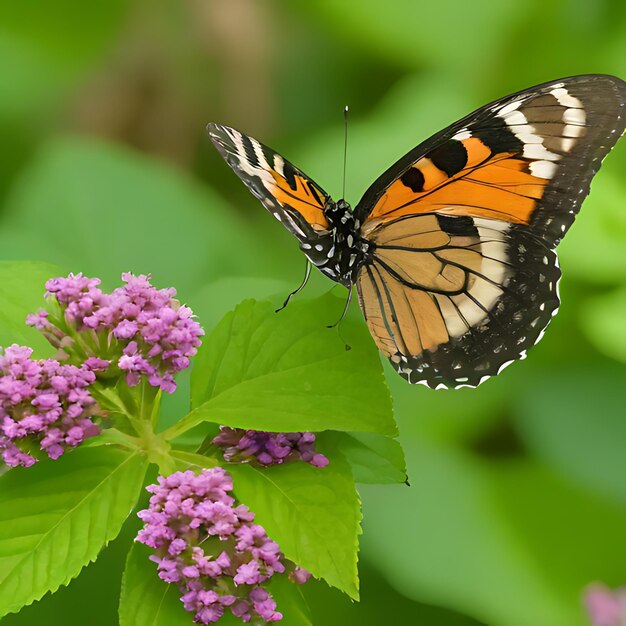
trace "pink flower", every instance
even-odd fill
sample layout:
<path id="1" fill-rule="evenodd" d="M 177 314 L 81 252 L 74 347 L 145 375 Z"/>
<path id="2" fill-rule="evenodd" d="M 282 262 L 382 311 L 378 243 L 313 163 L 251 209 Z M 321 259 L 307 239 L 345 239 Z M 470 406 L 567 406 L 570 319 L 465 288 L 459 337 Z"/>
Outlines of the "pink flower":
<path id="1" fill-rule="evenodd" d="M 126 273 L 121 275 L 125 284 L 109 294 L 101 291 L 99 279 L 86 277 L 80 274 L 51 279 L 46 284 L 46 296 L 55 299 L 61 308 L 62 317 L 58 319 L 48 312 L 42 311 L 28 316 L 26 322 L 41 331 L 51 344 L 71 353 L 75 332 L 83 335 L 82 347 L 91 351 L 87 360 L 93 371 L 103 372 L 113 365 L 124 373 L 128 386 L 137 386 L 143 377 L 152 385 L 170 393 L 176 390 L 174 375 L 189 366 L 191 357 L 195 355 L 204 333 L 188 307 L 182 306 L 174 298 L 176 291 L 172 288 L 160 290 L 151 285 L 149 276 Z M 104 345 L 109 354 L 102 354 Z"/>
<path id="2" fill-rule="evenodd" d="M 274 575 L 284 573 L 286 560 L 277 544 L 268 537 L 263 527 L 253 523 L 254 515 L 243 505 L 235 505 L 235 500 L 229 493 L 232 489 L 232 478 L 221 468 L 203 469 L 199 475 L 191 471 L 177 472 L 167 477 L 160 476 L 157 484 L 147 488 L 152 495 L 149 508 L 137 514 L 144 522 L 144 526 L 137 536 L 137 540 L 155 549 L 157 553 L 150 558 L 158 563 L 159 576 L 165 581 L 177 584 L 182 594 L 181 599 L 186 610 L 194 613 L 196 622 L 207 624 L 220 620 L 226 608 L 246 622 L 255 617 L 271 622 L 282 619 L 269 592 L 261 586 Z M 311 576 L 307 571 L 289 564 L 294 582 L 303 583 Z"/>
<path id="3" fill-rule="evenodd" d="M 610 589 L 604 585 L 596 583 L 588 587 L 585 593 L 585 604 L 593 626 L 626 626 L 626 587 L 622 587 L 615 590 Z"/>
<path id="4" fill-rule="evenodd" d="M 315 434 L 310 432 L 272 433 L 272 432 L 240 429 L 221 426 L 219 434 L 212 440 L 212 444 L 222 447 L 225 460 L 229 462 L 253 462 L 260 465 L 267 466 L 298 460 L 305 461 L 316 467 L 325 467 L 329 461 L 325 456 L 315 450 Z"/>
<path id="5" fill-rule="evenodd" d="M 87 388 L 95 379 L 95 374 L 87 367 L 78 367 L 71 365 L 63 365 L 54 360 L 32 360 L 32 349 L 14 344 L 0 353 L 0 456 L 7 466 L 30 466 L 37 461 L 28 451 L 34 443 L 51 458 L 56 459 L 68 449 L 76 447 L 86 439 L 99 433 L 101 429 L 91 420 L 98 411 L 98 407 Z"/>

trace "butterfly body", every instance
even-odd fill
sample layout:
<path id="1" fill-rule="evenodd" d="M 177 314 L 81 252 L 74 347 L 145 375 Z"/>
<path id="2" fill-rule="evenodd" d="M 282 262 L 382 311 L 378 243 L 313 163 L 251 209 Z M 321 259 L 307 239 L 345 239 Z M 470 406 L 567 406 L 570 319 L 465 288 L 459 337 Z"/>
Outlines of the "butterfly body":
<path id="1" fill-rule="evenodd" d="M 301 250 L 322 273 L 358 293 L 359 304 L 377 346 L 404 379 L 434 388 L 476 386 L 514 361 L 525 358 L 527 350 L 539 341 L 559 306 L 558 283 L 561 274 L 555 249 L 573 222 L 601 162 L 623 133 L 626 126 L 626 83 L 617 77 L 585 74 L 538 85 L 487 104 L 418 145 L 377 178 L 352 211 L 346 200 L 335 201 L 316 183 L 272 149 L 232 128 L 209 123 L 208 132 L 217 149 L 264 206 L 299 240 Z"/>
<path id="2" fill-rule="evenodd" d="M 319 232 L 315 242 L 302 242 L 300 247 L 309 260 L 323 273 L 333 280 L 349 288 L 354 285 L 360 270 L 366 259 L 370 244 L 360 236 L 360 224 L 348 203 L 342 199 L 337 202 L 328 201 L 324 207 L 324 215 L 328 223 L 328 227 L 325 231 Z"/>

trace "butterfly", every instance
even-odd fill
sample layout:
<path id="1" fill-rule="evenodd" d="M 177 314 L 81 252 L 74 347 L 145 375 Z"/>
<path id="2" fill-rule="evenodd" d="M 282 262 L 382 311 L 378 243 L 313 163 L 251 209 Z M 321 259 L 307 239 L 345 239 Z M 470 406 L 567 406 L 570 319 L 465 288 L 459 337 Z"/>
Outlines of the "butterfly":
<path id="1" fill-rule="evenodd" d="M 233 128 L 210 123 L 207 128 L 211 140 L 230 166 L 265 207 L 298 241 L 308 260 L 332 280 L 357 291 L 360 307 L 375 343 L 402 378 L 434 388 L 475 387 L 511 363 L 525 357 L 528 349 L 539 341 L 559 306 L 558 283 L 561 275 L 555 248 L 574 220 L 604 157 L 621 137 L 626 126 L 626 82 L 608 75 L 581 75 L 540 84 L 485 105 L 416 146 L 376 179 L 353 210 L 343 198 L 336 202 L 313 180 L 275 151 Z"/>

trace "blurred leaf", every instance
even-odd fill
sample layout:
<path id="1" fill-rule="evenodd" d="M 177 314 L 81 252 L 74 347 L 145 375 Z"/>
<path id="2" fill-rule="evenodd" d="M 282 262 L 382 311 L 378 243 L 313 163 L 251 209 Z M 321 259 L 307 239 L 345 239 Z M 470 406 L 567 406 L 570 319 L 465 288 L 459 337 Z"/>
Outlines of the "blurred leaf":
<path id="1" fill-rule="evenodd" d="M 85 565 L 96 559 L 103 546 L 116 537 L 137 500 L 147 466 L 144 458 L 112 448 L 93 448 L 73 451 L 56 461 L 46 460 L 31 468 L 12 470 L 0 478 L 0 616 L 12 612 L 67 583 L 78 574 Z"/>
<path id="2" fill-rule="evenodd" d="M 557 372 L 545 372 L 528 383 L 533 393 L 522 394 L 515 408 L 516 424 L 528 447 L 541 458 L 581 485 L 611 498 L 622 506 L 626 506 L 626 455 L 623 450 L 626 439 L 626 421 L 624 417 L 624 383 L 626 379 L 626 366 L 593 365 L 568 366 Z"/>
<path id="3" fill-rule="evenodd" d="M 520 380 L 522 372 L 514 365 L 498 376 L 491 379 L 476 389 L 442 390 L 434 391 L 419 385 L 410 385 L 395 372 L 391 367 L 387 367 L 389 385 L 392 392 L 395 413 L 403 436 L 411 436 L 419 439 L 426 438 L 444 441 L 471 441 L 500 418 L 503 408 L 511 399 L 511 384 L 514 379 Z"/>
<path id="4" fill-rule="evenodd" d="M 203 343 L 195 362 L 192 374 L 192 405 L 194 409 L 185 420 L 188 424 L 196 424 L 204 420 L 234 427 L 283 432 L 316 431 L 328 429 L 375 432 L 394 435 L 396 430 L 389 393 L 384 380 L 378 353 L 363 324 L 349 325 L 342 329 L 352 348 L 348 352 L 336 333 L 324 327 L 334 320 L 339 301 L 329 295 L 314 301 L 293 303 L 278 315 L 274 313 L 273 306 L 266 302 L 245 301 L 225 317 Z"/>
<path id="5" fill-rule="evenodd" d="M 276 541 L 287 558 L 309 571 L 315 576 L 342 590 L 354 599 L 358 599 L 357 551 L 361 516 L 359 499 L 349 465 L 336 451 L 332 456 L 330 464 L 324 468 L 317 468 L 305 463 L 292 463 L 265 469 L 259 469 L 249 465 L 228 465 L 228 471 L 233 475 L 235 492 L 239 501 L 247 505 L 256 515 L 255 520 L 264 527 L 271 538 Z"/>
<path id="6" fill-rule="evenodd" d="M 122 0 L 97 0 L 88 4 L 77 3 L 73 0 L 61 0 L 53 4 L 39 3 L 2 3 L 0 10 L 0 56 L 3 60 L 5 71 L 0 73 L 0 116 L 13 115 L 23 116 L 48 110 L 61 94 L 67 91 L 84 70 L 107 48 L 119 27 L 126 12 L 128 4 Z"/>
<path id="7" fill-rule="evenodd" d="M 445 0 L 434 3 L 417 3 L 410 0 L 397 0 L 391 4 L 383 6 L 373 0 L 361 0 L 357 6 L 352 2 L 334 2 L 330 0 L 322 0 L 305 5 L 308 11 L 319 15 L 320 21 L 339 32 L 342 37 L 350 37 L 359 45 L 376 50 L 377 54 L 386 55 L 400 65 L 419 67 L 426 65 L 437 67 L 449 67 L 455 64 L 467 71 L 480 68 L 484 71 L 498 60 L 493 58 L 495 51 L 506 43 L 516 23 L 527 12 L 527 3 L 493 3 L 488 0 L 477 0 L 471 3 L 461 3 L 456 0 Z"/>
<path id="8" fill-rule="evenodd" d="M 480 626 L 481 624 L 473 619 L 442 607 L 428 605 L 414 601 L 401 594 L 391 586 L 384 576 L 377 570 L 377 564 L 360 559 L 359 568 L 361 599 L 356 604 L 346 596 L 322 581 L 310 580 L 303 588 L 303 592 L 313 613 L 313 620 L 316 625 L 330 625 L 343 626 L 351 624 L 362 626 L 380 626 L 384 624 L 426 626 Z"/>
<path id="9" fill-rule="evenodd" d="M 535 563 L 546 590 L 561 601 L 561 609 L 547 623 L 566 626 L 588 625 L 581 604 L 581 592 L 590 582 L 601 580 L 612 586 L 623 583 L 626 546 L 622 540 L 626 523 L 626 507 L 615 507 L 609 500 L 588 490 L 580 489 L 569 480 L 542 466 L 527 464 L 512 464 L 490 474 L 498 507 L 513 531 L 513 538 Z M 525 623 L 542 623 L 539 617 Z M 539 605 L 542 597 L 538 596 L 535 605 Z"/>
<path id="10" fill-rule="evenodd" d="M 591 194 L 585 202 L 576 222 L 559 248 L 559 252 L 564 270 L 569 275 L 588 282 L 606 284 L 625 281 L 624 268 L 626 268 L 626 213 L 623 208 L 626 201 L 626 187 L 619 178 L 603 168 L 593 182 Z"/>
<path id="11" fill-rule="evenodd" d="M 53 265 L 24 261 L 26 262 L 0 262 L 0 346 L 6 347 L 14 343 L 19 343 L 33 348 L 35 357 L 48 357 L 52 354 L 53 350 L 41 333 L 25 324 L 26 316 L 44 307 L 45 282 L 49 279 L 63 274 L 62 270 Z"/>
<path id="12" fill-rule="evenodd" d="M 119 284 L 121 272 L 152 273 L 157 284 L 176 287 L 185 299 L 205 283 L 230 272 L 249 269 L 250 265 L 259 262 L 254 252 L 254 241 L 226 204 L 208 189 L 201 188 L 180 174 L 155 160 L 105 142 L 65 137 L 47 144 L 33 163 L 22 175 L 9 199 L 0 226 L 0 243 L 5 255 L 45 259 L 86 274 L 98 276 L 111 285 Z M 24 239 L 32 238 L 32 244 L 16 250 L 12 242 L 16 232 Z M 39 240 L 55 242 L 53 256 L 50 248 L 39 250 Z"/>
<path id="13" fill-rule="evenodd" d="M 626 363 L 626 286 L 610 293 L 592 298 L 585 302 L 582 308 L 580 318 L 583 331 L 596 348 L 605 355 Z"/>
<path id="14" fill-rule="evenodd" d="M 403 450 L 399 442 L 394 439 L 373 433 L 346 433 L 336 432 L 327 434 L 332 439 L 341 453 L 345 456 L 352 468 L 355 482 L 372 484 L 403 483 L 407 480 L 406 467 Z"/>
<path id="15" fill-rule="evenodd" d="M 363 550 L 396 589 L 409 597 L 454 608 L 494 626 L 527 626 L 533 624 L 556 626 L 581 626 L 585 623 L 580 606 L 580 592 L 586 582 L 595 579 L 615 581 L 624 560 L 623 527 L 626 522 L 626 513 L 585 491 L 580 490 L 528 461 L 484 464 L 464 453 L 436 445 L 423 443 L 407 448 L 411 486 L 363 487 L 364 529 Z M 560 575 L 565 568 L 571 568 L 569 575 Z"/>

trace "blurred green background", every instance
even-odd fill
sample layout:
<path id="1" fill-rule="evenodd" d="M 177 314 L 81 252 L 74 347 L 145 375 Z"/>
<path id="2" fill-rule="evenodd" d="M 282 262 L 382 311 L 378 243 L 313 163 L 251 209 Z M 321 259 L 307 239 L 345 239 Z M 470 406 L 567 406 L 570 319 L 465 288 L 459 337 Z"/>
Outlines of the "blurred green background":
<path id="1" fill-rule="evenodd" d="M 0 5 L 0 258 L 48 260 L 67 270 L 101 276 L 109 287 L 118 284 L 121 271 L 151 272 L 158 286 L 176 285 L 182 300 L 194 306 L 207 330 L 240 299 L 284 293 L 298 284 L 305 264 L 296 244 L 245 189 L 213 149 L 203 130 L 208 120 L 226 123 L 253 135 L 284 153 L 338 199 L 341 192 L 342 108 L 349 103 L 351 111 L 347 198 L 352 204 L 383 169 L 424 138 L 491 99 L 546 80 L 587 72 L 613 73 L 626 79 L 626 4 L 622 0 L 428 1 L 248 0 L 110 0 L 39 2 L 24 0 Z M 319 582 L 306 590 L 317 624 L 378 626 L 384 623 L 435 626 L 584 626 L 581 592 L 594 579 L 613 585 L 626 583 L 626 148 L 625 141 L 609 156 L 574 227 L 560 248 L 563 271 L 561 311 L 529 358 L 476 390 L 444 392 L 410 387 L 388 369 L 412 486 L 368 486 L 361 489 L 365 516 L 361 555 L 362 603 L 356 606 Z M 123 558 L 133 536 L 131 527 L 71 586 L 3 621 L 9 626 L 38 623 L 114 625 Z M 187 408 L 180 395 L 166 403 L 165 419 L 174 420 Z M 317 275 L 308 296 L 327 290 L 331 283 Z"/>

